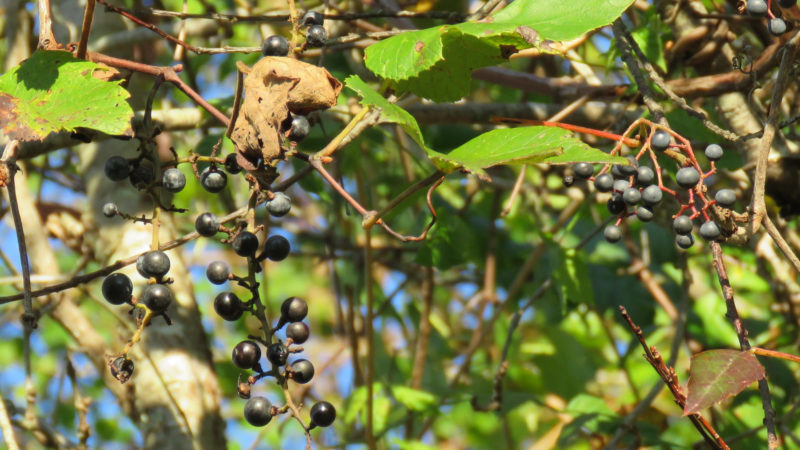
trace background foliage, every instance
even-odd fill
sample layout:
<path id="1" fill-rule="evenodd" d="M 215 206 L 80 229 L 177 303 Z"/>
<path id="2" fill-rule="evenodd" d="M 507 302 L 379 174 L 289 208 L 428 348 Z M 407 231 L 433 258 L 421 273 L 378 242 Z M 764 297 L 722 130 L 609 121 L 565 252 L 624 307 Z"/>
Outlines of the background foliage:
<path id="1" fill-rule="evenodd" d="M 269 317 L 275 318 L 282 299 L 294 295 L 308 299 L 311 338 L 303 347 L 318 369 L 312 384 L 290 389 L 306 407 L 323 398 L 335 404 L 339 416 L 332 428 L 312 430 L 316 447 L 366 446 L 368 359 L 373 359 L 373 435 L 379 448 L 585 448 L 642 446 L 689 447 L 703 441 L 650 364 L 618 308 L 622 304 L 686 386 L 692 355 L 711 349 L 738 349 L 737 332 L 728 320 L 709 245 L 700 241 L 688 252 L 676 250 L 670 223 L 678 204 L 668 204 L 651 223 L 630 222 L 621 243 L 610 244 L 597 235 L 608 215 L 605 198 L 585 182 L 564 187 L 569 161 L 620 162 L 609 154 L 613 141 L 547 126 L 508 127 L 491 121 L 494 116 L 567 122 L 619 134 L 638 117 L 650 117 L 633 71 L 621 58 L 610 23 L 619 18 L 668 88 L 736 137 L 760 132 L 771 107 L 783 120 L 797 117 L 796 70 L 788 64 L 788 87 L 779 104 L 770 103 L 783 52 L 794 31 L 778 38 L 766 32 L 766 20 L 739 15 L 737 1 L 518 0 L 512 3 L 443 0 L 412 2 L 297 2 L 298 6 L 343 15 L 395 10 L 392 14 L 325 21 L 330 39 L 324 49 L 308 49 L 299 58 L 323 66 L 346 85 L 336 107 L 311 115 L 317 124 L 297 149 L 309 154 L 324 148 L 363 105 L 381 115 L 335 156 L 327 168 L 365 208 L 379 210 L 411 185 L 440 171 L 449 174 L 430 199 L 438 220 L 424 241 L 400 242 L 376 227 L 371 233 L 372 265 L 367 270 L 362 217 L 313 170 L 286 190 L 293 200 L 292 214 L 276 221 L 258 207 L 256 222 L 292 241 L 292 254 L 283 262 L 265 262 L 259 279 Z M 260 326 L 250 315 L 232 324 L 215 315 L 211 301 L 221 289 L 205 280 L 205 265 L 220 258 L 245 274 L 244 261 L 218 240 L 199 238 L 172 249 L 176 325 L 154 322 L 137 348 L 135 377 L 124 387 L 108 375 L 102 356 L 119 351 L 136 327 L 126 310 L 108 305 L 100 292 L 100 278 L 33 301 L 40 323 L 31 338 L 31 385 L 26 378 L 20 302 L 4 302 L 0 328 L 0 390 L 19 442 L 59 447 L 266 448 L 303 446 L 303 430 L 285 416 L 258 430 L 244 422 L 230 349 Z M 150 214 L 152 203 L 127 183 L 103 179 L 103 164 L 110 155 L 136 156 L 137 140 L 108 139 L 124 134 L 133 108 L 132 132 L 142 132 L 143 111 L 154 76 L 125 72 L 122 83 L 86 78 L 92 63 L 73 61 L 42 89 L 46 97 L 31 96 L 20 87 L 41 79 L 13 67 L 53 57 L 51 53 L 33 52 L 40 27 L 33 2 L 11 0 L 0 17 L 5 31 L 0 92 L 30 102 L 43 102 L 48 126 L 34 135 L 13 133 L 28 118 L 0 119 L 7 137 L 31 140 L 21 145 L 17 185 L 36 289 L 92 272 L 148 249 L 150 227 L 100 215 L 100 205 L 112 200 L 131 215 Z M 271 34 L 291 35 L 284 2 L 165 1 L 115 3 L 202 50 L 177 52 L 173 44 L 98 5 L 88 46 L 91 51 L 161 67 L 181 63 L 184 82 L 227 115 L 234 101 L 237 61 L 251 65 L 260 58 L 260 43 Z M 765 232 L 740 245 L 724 245 L 724 258 L 739 310 L 754 346 L 796 354 L 800 295 L 796 271 Z M 760 138 L 726 142 L 646 78 L 672 129 L 700 148 L 715 142 L 727 148 L 714 184 L 738 192 L 737 212 L 750 205 Z M 153 118 L 161 132 L 154 141 L 161 157 L 208 155 L 226 130 L 169 82 L 155 94 Z M 796 218 L 797 130 L 790 120 L 775 138 L 767 182 L 768 212 L 795 251 L 800 247 Z M 171 201 L 189 212 L 170 214 L 160 234 L 162 243 L 193 232 L 194 216 L 207 210 L 224 217 L 248 203 L 244 177 L 230 176 L 228 189 L 216 196 L 203 190 L 189 166 L 180 166 L 190 182 Z M 752 385 L 738 395 L 700 412 L 735 449 L 767 446 L 761 395 Z M 799 446 L 797 365 L 783 360 L 760 358 L 769 383 L 779 436 L 787 447 Z M 22 292 L 16 239 L 5 190 L 0 295 Z M 423 188 L 383 216 L 398 232 L 415 236 L 431 220 Z M 83 3 L 51 1 L 57 42 L 79 41 Z M 293 157 L 278 165 L 281 181 L 304 171 L 308 163 Z M 365 334 L 368 286 L 374 298 L 374 335 Z M 254 389 L 278 402 L 283 393 L 266 381 Z M 157 12 L 184 10 L 197 16 L 183 21 Z M 232 142 L 224 139 L 222 154 L 233 152 Z M 792 19 L 797 9 L 777 10 Z"/>

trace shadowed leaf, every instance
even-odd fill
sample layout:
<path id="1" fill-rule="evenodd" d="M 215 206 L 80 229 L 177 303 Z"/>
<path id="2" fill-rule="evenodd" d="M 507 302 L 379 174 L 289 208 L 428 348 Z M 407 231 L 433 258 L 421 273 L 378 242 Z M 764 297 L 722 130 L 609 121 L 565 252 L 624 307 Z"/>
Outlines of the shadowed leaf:
<path id="1" fill-rule="evenodd" d="M 684 416 L 696 413 L 740 392 L 749 385 L 765 376 L 765 370 L 754 355 L 746 351 L 728 350 L 711 350 L 697 354 L 692 357 L 686 404 L 684 410 Z"/>

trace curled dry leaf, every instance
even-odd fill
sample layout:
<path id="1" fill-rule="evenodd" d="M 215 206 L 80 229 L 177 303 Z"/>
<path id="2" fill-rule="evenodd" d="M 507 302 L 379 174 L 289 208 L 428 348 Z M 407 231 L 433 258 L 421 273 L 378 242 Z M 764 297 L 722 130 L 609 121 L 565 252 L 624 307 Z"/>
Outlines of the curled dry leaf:
<path id="1" fill-rule="evenodd" d="M 290 117 L 290 113 L 305 114 L 335 105 L 342 84 L 323 68 L 286 57 L 266 57 L 259 60 L 251 69 L 239 62 L 238 67 L 246 76 L 244 80 L 244 101 L 234 126 L 231 137 L 237 152 L 237 161 L 241 167 L 250 172 L 257 172 L 283 156 L 281 145 L 285 138 L 282 126 Z M 263 161 L 263 166 L 259 166 L 259 160 Z"/>

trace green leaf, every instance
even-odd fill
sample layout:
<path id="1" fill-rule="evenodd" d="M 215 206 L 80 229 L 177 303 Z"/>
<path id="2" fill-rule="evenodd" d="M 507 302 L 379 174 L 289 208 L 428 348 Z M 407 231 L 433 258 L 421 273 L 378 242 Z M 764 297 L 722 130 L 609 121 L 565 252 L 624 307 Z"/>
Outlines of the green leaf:
<path id="1" fill-rule="evenodd" d="M 345 86 L 357 93 L 361 98 L 361 105 L 380 109 L 382 122 L 395 123 L 401 126 L 409 135 L 426 153 L 435 166 L 445 174 L 458 170 L 473 172 L 484 178 L 488 178 L 482 169 L 502 164 L 515 163 L 548 163 L 559 164 L 583 161 L 595 163 L 616 163 L 629 164 L 626 158 L 612 156 L 589 146 L 573 136 L 571 131 L 555 127 L 539 126 L 497 129 L 484 133 L 446 154 L 435 151 L 426 146 L 418 124 L 408 112 L 387 100 L 358 77 L 354 75 L 345 79 Z"/>
<path id="2" fill-rule="evenodd" d="M 574 249 L 564 249 L 557 246 L 558 264 L 553 275 L 557 282 L 556 284 L 559 290 L 559 294 L 563 300 L 569 300 L 575 303 L 579 303 L 594 304 L 594 293 L 586 264 L 585 257 L 583 252 L 579 252 Z"/>
<path id="3" fill-rule="evenodd" d="M 453 101 L 469 94 L 471 70 L 504 62 L 512 54 L 535 45 L 543 51 L 550 51 L 544 40 L 567 40 L 575 38 L 591 30 L 608 24 L 619 16 L 631 4 L 633 0 L 609 0 L 601 2 L 594 0 L 574 0 L 566 3 L 561 0 L 518 0 L 484 21 L 441 26 L 408 32 L 379 42 L 367 48 L 365 54 L 365 65 L 378 76 L 397 82 L 399 91 L 408 91 L 436 101 Z"/>
<path id="4" fill-rule="evenodd" d="M 36 51 L 32 56 L 0 77 L 0 126 L 10 138 L 26 141 L 43 139 L 52 132 L 73 131 L 77 128 L 86 128 L 112 135 L 130 134 L 130 123 L 134 113 L 127 101 L 129 94 L 118 82 L 103 81 L 92 76 L 95 70 L 104 70 L 95 63 L 74 58 L 68 51 Z"/>
<path id="5" fill-rule="evenodd" d="M 360 104 L 365 107 L 373 107 L 380 110 L 380 120 L 384 123 L 394 123 L 400 125 L 407 134 L 422 148 L 429 151 L 425 144 L 418 124 L 412 115 L 402 108 L 389 102 L 379 93 L 373 89 L 355 74 L 345 79 L 344 85 L 348 88 L 352 90 L 361 97 Z"/>
<path id="6" fill-rule="evenodd" d="M 726 349 L 706 351 L 692 356 L 690 371 L 690 376 L 687 388 L 688 392 L 683 414 L 684 416 L 696 413 L 740 392 L 749 385 L 765 376 L 765 369 L 751 352 Z"/>
<path id="7" fill-rule="evenodd" d="M 396 385 L 391 387 L 392 394 L 398 402 L 402 404 L 412 411 L 421 411 L 437 407 L 438 401 L 436 397 L 431 393 L 400 385 Z"/>
<path id="8" fill-rule="evenodd" d="M 447 172 L 447 165 L 463 168 L 485 177 L 485 172 L 481 169 L 501 164 L 518 163 L 538 163 L 563 164 L 584 161 L 594 163 L 617 163 L 628 164 L 625 158 L 610 155 L 591 147 L 572 135 L 572 132 L 561 128 L 542 126 L 531 126 L 514 128 L 497 129 L 484 133 L 455 149 L 446 155 L 429 151 L 430 157 L 440 170 Z"/>

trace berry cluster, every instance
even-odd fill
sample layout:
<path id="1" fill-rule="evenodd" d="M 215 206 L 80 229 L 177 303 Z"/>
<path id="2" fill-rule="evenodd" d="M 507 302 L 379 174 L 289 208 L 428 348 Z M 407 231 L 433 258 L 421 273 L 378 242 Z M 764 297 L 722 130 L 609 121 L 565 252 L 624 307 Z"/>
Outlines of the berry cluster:
<path id="1" fill-rule="evenodd" d="M 770 7 L 770 0 L 747 0 L 745 9 L 750 15 L 757 16 L 762 16 L 766 14 L 769 19 L 767 26 L 769 32 L 775 36 L 779 36 L 783 34 L 787 31 L 787 22 L 782 18 L 774 14 Z M 797 0 L 778 0 L 778 5 L 783 8 L 790 8 L 796 5 Z"/>
<path id="2" fill-rule="evenodd" d="M 609 212 L 618 219 L 603 230 L 606 241 L 614 243 L 622 238 L 621 224 L 628 216 L 634 216 L 643 222 L 650 222 L 655 216 L 657 207 L 662 204 L 666 194 L 675 198 L 680 205 L 679 211 L 672 216 L 676 245 L 682 249 L 689 249 L 695 241 L 692 235 L 695 219 L 702 219 L 699 229 L 700 236 L 707 240 L 717 240 L 723 235 L 720 227 L 709 215 L 709 208 L 714 205 L 729 209 L 736 203 L 736 195 L 731 189 L 721 189 L 716 192 L 713 201 L 706 196 L 707 189 L 706 180 L 716 172 L 715 162 L 723 157 L 723 148 L 716 144 L 707 145 L 704 153 L 711 166 L 709 171 L 702 170 L 688 141 L 679 135 L 643 119 L 634 122 L 611 153 L 617 155 L 622 151 L 623 143 L 639 146 L 637 154 L 628 156 L 629 164 L 605 164 L 595 176 L 595 165 L 584 162 L 573 164 L 571 173 L 564 176 L 564 184 L 571 185 L 576 179 L 591 181 L 598 192 L 611 194 L 606 204 Z M 674 159 L 680 165 L 674 176 L 678 189 L 673 189 L 665 185 L 666 172 L 658 164 L 658 153 Z M 639 163 L 646 154 L 650 158 L 653 167 Z M 627 139 L 631 132 L 639 128 L 640 134 L 636 139 Z"/>
<path id="3" fill-rule="evenodd" d="M 214 311 L 225 321 L 236 321 L 248 312 L 262 322 L 263 337 L 252 336 L 233 347 L 232 362 L 238 368 L 254 372 L 238 385 L 239 396 L 248 400 L 244 408 L 244 418 L 253 426 L 265 426 L 275 415 L 289 412 L 299 420 L 299 410 L 288 394 L 288 381 L 305 384 L 313 379 L 315 368 L 308 359 L 290 359 L 290 355 L 301 353 L 310 333 L 308 325 L 303 321 L 308 313 L 308 303 L 297 297 L 291 297 L 282 302 L 280 319 L 274 328 L 270 327 L 255 276 L 264 260 L 283 261 L 291 252 L 290 242 L 278 233 L 269 237 L 261 244 L 256 233 L 264 227 L 255 225 L 254 205 L 263 202 L 269 215 L 276 218 L 286 216 L 291 210 L 291 198 L 284 193 L 267 191 L 254 178 L 244 175 L 251 187 L 251 197 L 257 201 L 249 207 L 245 220 L 236 220 L 234 225 L 226 227 L 218 216 L 210 212 L 201 213 L 195 219 L 195 229 L 198 235 L 211 238 L 222 232 L 227 235 L 219 241 L 228 245 L 238 255 L 246 259 L 247 276 L 237 276 L 226 261 L 213 261 L 206 267 L 206 277 L 216 286 L 232 281 L 250 291 L 250 299 L 243 300 L 234 292 L 227 290 L 216 295 L 213 302 Z M 129 304 L 137 314 L 139 328 L 122 352 L 109 358 L 109 369 L 118 380 L 125 382 L 133 375 L 134 363 L 127 355 L 153 317 L 161 316 L 170 324 L 167 312 L 175 298 L 169 286 L 174 280 L 166 277 L 171 265 L 169 257 L 161 249 L 158 242 L 158 218 L 162 211 L 187 212 L 163 203 L 162 194 L 175 194 L 186 188 L 186 176 L 177 166 L 189 163 L 205 191 L 216 195 L 226 189 L 229 177 L 243 172 L 234 153 L 222 158 L 216 158 L 217 144 L 210 156 L 193 155 L 180 159 L 173 149 L 175 160 L 162 162 L 148 144 L 152 138 L 140 137 L 142 143 L 139 157 L 129 159 L 121 156 L 113 156 L 106 161 L 104 169 L 108 178 L 116 182 L 128 179 L 134 187 L 150 195 L 154 204 L 153 218 L 131 216 L 123 213 L 113 201 L 102 206 L 105 217 L 120 217 L 153 225 L 153 240 L 150 251 L 141 255 L 136 262 L 136 271 L 148 282 L 139 297 L 134 296 L 133 281 L 124 273 L 112 273 L 102 282 L 102 295 L 113 305 Z M 286 138 L 285 144 L 293 148 L 310 133 L 311 124 L 305 116 L 292 114 L 284 119 L 281 130 Z M 252 386 L 266 376 L 272 376 L 286 393 L 287 405 L 278 407 L 262 396 L 251 397 Z M 322 46 L 327 36 L 322 25 L 324 18 L 319 12 L 307 12 L 299 23 L 306 28 L 306 46 Z M 306 432 L 316 427 L 327 427 L 335 421 L 336 411 L 331 402 L 319 401 L 310 408 L 311 423 L 303 426 Z M 290 53 L 290 42 L 282 36 L 271 36 L 263 43 L 262 52 L 265 57 L 286 56 Z M 263 346 L 270 367 L 265 371 L 260 363 Z M 285 327 L 285 339 L 281 340 L 275 334 Z M 199 173 L 197 162 L 210 164 Z"/>

